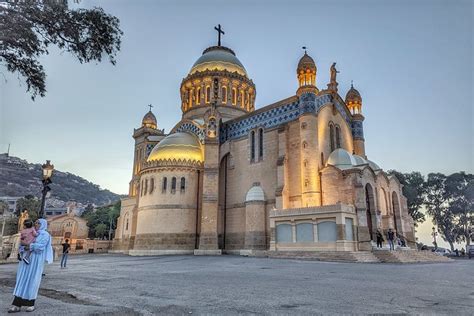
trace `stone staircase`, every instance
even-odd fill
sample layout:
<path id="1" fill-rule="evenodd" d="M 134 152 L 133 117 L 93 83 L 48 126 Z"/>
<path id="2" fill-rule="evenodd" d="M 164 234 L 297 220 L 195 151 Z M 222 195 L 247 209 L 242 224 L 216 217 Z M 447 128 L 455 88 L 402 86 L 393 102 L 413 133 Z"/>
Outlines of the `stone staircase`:
<path id="1" fill-rule="evenodd" d="M 410 249 L 397 250 L 391 251 L 384 249 L 374 249 L 372 252 L 375 257 L 379 259 L 380 262 L 385 263 L 414 263 L 447 262 L 452 262 L 453 260 L 446 257 L 437 255 L 429 251 L 421 251 Z"/>
<path id="2" fill-rule="evenodd" d="M 381 261 L 378 258 L 374 256 L 372 252 L 366 251 L 353 252 L 349 251 L 267 251 L 266 256 L 270 258 L 293 259 L 303 260 L 318 261 L 341 262 L 350 262 L 373 263 L 377 263 Z"/>

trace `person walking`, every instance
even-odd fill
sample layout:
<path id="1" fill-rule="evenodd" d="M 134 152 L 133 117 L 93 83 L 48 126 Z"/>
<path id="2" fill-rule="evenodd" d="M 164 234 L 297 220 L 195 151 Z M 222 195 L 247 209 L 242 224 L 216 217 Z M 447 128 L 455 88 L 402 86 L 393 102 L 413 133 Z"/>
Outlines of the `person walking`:
<path id="1" fill-rule="evenodd" d="M 65 243 L 62 244 L 63 249 L 61 261 L 61 268 L 66 268 L 67 259 L 70 247 L 69 240 L 67 239 L 66 238 Z"/>
<path id="2" fill-rule="evenodd" d="M 26 246 L 31 252 L 29 259 L 30 264 L 26 264 L 24 261 L 20 261 L 18 265 L 15 288 L 13 293 L 14 297 L 12 305 L 8 311 L 10 313 L 20 312 L 22 306 L 26 306 L 26 311 L 31 312 L 35 310 L 35 301 L 37 297 L 42 277 L 42 274 L 45 262 L 49 264 L 53 262 L 53 253 L 51 243 L 51 235 L 46 231 L 47 227 L 47 223 L 46 219 L 38 219 L 35 223 L 35 227 L 38 233 L 35 241 L 28 246 Z"/>
<path id="3" fill-rule="evenodd" d="M 392 230 L 390 227 L 387 233 L 387 237 L 390 248 L 390 250 L 394 250 L 394 242 L 395 234 Z"/>
<path id="4" fill-rule="evenodd" d="M 383 246 L 383 240 L 384 242 L 383 236 L 379 229 L 377 229 L 376 236 L 377 244 L 377 248 L 382 248 Z"/>

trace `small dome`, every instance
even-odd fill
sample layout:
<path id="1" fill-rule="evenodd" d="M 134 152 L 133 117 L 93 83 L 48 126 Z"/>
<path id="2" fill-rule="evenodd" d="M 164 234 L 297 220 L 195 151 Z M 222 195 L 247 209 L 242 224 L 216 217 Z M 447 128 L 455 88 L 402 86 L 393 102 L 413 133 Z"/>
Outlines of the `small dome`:
<path id="1" fill-rule="evenodd" d="M 201 145 L 199 139 L 195 135 L 184 132 L 179 132 L 168 135 L 155 146 L 148 157 L 146 161 L 161 160 L 177 160 L 192 161 L 203 162 L 203 154 Z"/>
<path id="2" fill-rule="evenodd" d="M 362 99 L 360 93 L 354 88 L 352 84 L 351 85 L 351 89 L 347 92 L 346 97 L 346 104 L 353 103 L 357 103 L 361 104 L 362 103 Z"/>
<path id="3" fill-rule="evenodd" d="M 226 70 L 232 73 L 236 72 L 241 75 L 247 77 L 247 72 L 242 64 L 235 55 L 235 54 L 231 49 L 221 46 L 214 46 L 208 48 L 204 51 L 202 56 L 195 62 L 190 71 L 189 76 L 198 71 L 213 70 L 217 69 L 218 71 Z"/>
<path id="4" fill-rule="evenodd" d="M 331 153 L 327 161 L 327 165 L 331 165 L 340 169 L 349 169 L 356 165 L 356 162 L 353 156 L 347 151 L 341 148 L 338 148 Z"/>
<path id="5" fill-rule="evenodd" d="M 357 155 L 353 154 L 355 155 L 352 155 L 356 163 L 355 165 L 359 166 L 360 165 L 368 164 L 368 161 L 361 157 L 362 156 Z"/>
<path id="6" fill-rule="evenodd" d="M 380 170 L 382 169 L 374 162 L 370 160 L 368 160 L 368 162 L 369 166 L 375 171 Z"/>
<path id="7" fill-rule="evenodd" d="M 143 118 L 142 123 L 142 127 L 147 127 L 155 129 L 157 128 L 157 121 L 155 116 L 151 111 L 147 112 Z"/>
<path id="8" fill-rule="evenodd" d="M 297 74 L 301 73 L 300 72 L 300 70 L 304 70 L 308 69 L 316 71 L 316 65 L 313 59 L 305 52 L 304 56 L 301 58 L 298 64 L 297 70 Z"/>
<path id="9" fill-rule="evenodd" d="M 263 189 L 259 186 L 253 186 L 247 193 L 245 202 L 256 201 L 265 201 L 265 197 Z"/>

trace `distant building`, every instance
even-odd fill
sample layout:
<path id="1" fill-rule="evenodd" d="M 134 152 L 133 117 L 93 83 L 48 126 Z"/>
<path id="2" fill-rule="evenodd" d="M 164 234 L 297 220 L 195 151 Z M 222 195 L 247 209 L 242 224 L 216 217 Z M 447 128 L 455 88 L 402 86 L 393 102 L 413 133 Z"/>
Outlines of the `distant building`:
<path id="1" fill-rule="evenodd" d="M 45 216 L 48 217 L 63 215 L 67 214 L 68 212 L 68 208 L 66 207 L 61 207 L 59 208 L 45 208 Z"/>
<path id="2" fill-rule="evenodd" d="M 23 197 L 0 196 L 0 201 L 5 201 L 8 205 L 8 209 L 9 215 L 11 215 L 15 214 L 16 210 L 17 201 Z"/>

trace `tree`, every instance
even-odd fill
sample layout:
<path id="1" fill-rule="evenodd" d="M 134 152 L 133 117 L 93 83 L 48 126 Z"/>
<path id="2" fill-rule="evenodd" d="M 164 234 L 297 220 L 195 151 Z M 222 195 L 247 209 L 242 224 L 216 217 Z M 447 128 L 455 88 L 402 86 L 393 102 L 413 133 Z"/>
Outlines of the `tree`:
<path id="1" fill-rule="evenodd" d="M 95 237 L 102 238 L 105 234 L 107 230 L 107 225 L 103 223 L 100 223 L 96 225 L 94 229 L 95 231 Z"/>
<path id="2" fill-rule="evenodd" d="M 97 207 L 94 211 L 86 210 L 81 216 L 86 219 L 89 230 L 89 238 L 98 237 L 98 233 L 102 237 L 108 232 L 109 239 L 113 238 L 112 237 L 112 232 L 116 227 L 117 219 L 120 213 L 120 208 L 121 202 L 119 201 L 115 203 L 107 206 Z M 99 223 L 105 225 L 105 232 L 97 231 Z M 100 230 L 104 226 L 99 226 Z"/>
<path id="3" fill-rule="evenodd" d="M 471 228 L 474 224 L 474 175 L 463 172 L 458 172 L 447 177 L 445 181 L 445 196 L 449 203 L 450 212 L 452 213 L 455 218 L 456 231 L 459 236 L 460 241 L 465 241 L 468 246 L 471 240 Z"/>
<path id="4" fill-rule="evenodd" d="M 439 173 L 430 173 L 427 178 L 426 187 L 425 205 L 426 205 L 427 212 L 433 219 L 433 223 L 438 226 L 438 229 L 443 239 L 450 244 L 451 250 L 454 251 L 454 243 L 460 240 L 459 238 L 455 224 L 455 218 L 449 206 L 446 190 L 446 175 Z"/>
<path id="5" fill-rule="evenodd" d="M 22 211 L 27 210 L 29 215 L 30 219 L 35 220 L 39 217 L 38 216 L 41 206 L 41 201 L 35 197 L 31 195 L 26 195 L 25 197 L 18 200 L 16 206 L 16 215 L 18 216 Z"/>
<path id="6" fill-rule="evenodd" d="M 45 96 L 46 90 L 45 80 L 46 76 L 44 69 L 38 58 L 49 53 L 48 49 L 51 45 L 55 45 L 61 49 L 70 53 L 77 58 L 80 63 L 95 61 L 101 62 L 104 55 L 108 56 L 110 62 L 115 65 L 115 57 L 120 49 L 122 32 L 119 27 L 119 19 L 106 13 L 100 8 L 70 10 L 66 1 L 55 1 L 39 0 L 37 1 L 25 1 L 9 2 L 0 6 L 0 64 L 6 66 L 7 70 L 13 73 L 17 73 L 25 78 L 27 89 L 34 101 L 36 95 Z"/>
<path id="7" fill-rule="evenodd" d="M 424 177 L 422 176 L 420 172 L 402 173 L 395 170 L 389 170 L 388 173 L 397 177 L 400 182 L 403 186 L 403 194 L 407 199 L 408 212 L 413 219 L 416 227 L 418 223 L 421 223 L 425 221 L 425 217 L 421 209 L 424 203 L 424 196 L 426 192 L 425 181 Z"/>

